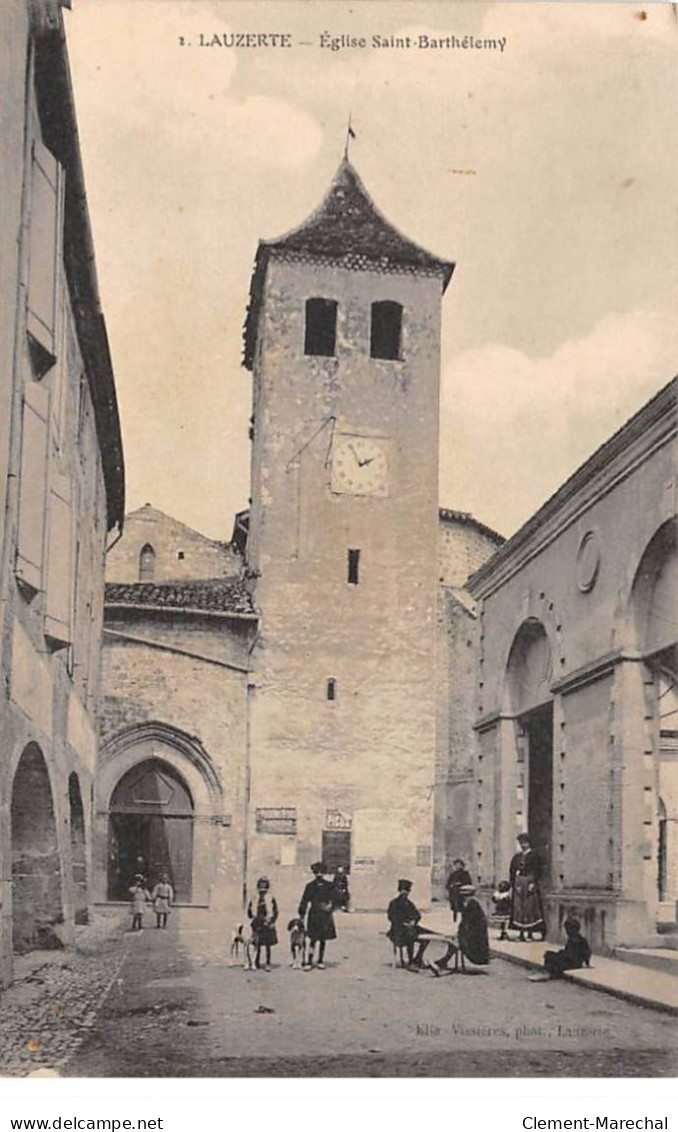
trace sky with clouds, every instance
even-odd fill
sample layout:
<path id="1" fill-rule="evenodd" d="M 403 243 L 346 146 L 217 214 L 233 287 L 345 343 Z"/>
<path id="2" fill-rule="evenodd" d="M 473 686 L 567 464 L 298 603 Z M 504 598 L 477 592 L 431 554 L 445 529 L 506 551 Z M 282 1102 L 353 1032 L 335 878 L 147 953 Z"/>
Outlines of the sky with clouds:
<path id="1" fill-rule="evenodd" d="M 100 284 L 115 366 L 126 458 L 128 510 L 149 501 L 213 537 L 229 537 L 233 512 L 248 504 L 250 376 L 241 366 L 242 326 L 257 240 L 278 236 L 301 222 L 321 201 L 341 158 L 349 113 L 356 133 L 350 156 L 379 208 L 408 236 L 458 266 L 443 303 L 440 500 L 510 535 L 576 467 L 678 370 L 676 170 L 678 166 L 676 20 L 670 5 L 446 2 L 418 3 L 263 0 L 75 0 L 67 31 Z M 322 49 L 321 33 L 353 36 L 506 39 L 504 51 L 449 49 Z M 289 32 L 291 49 L 234 49 L 197 45 L 227 32 Z"/>

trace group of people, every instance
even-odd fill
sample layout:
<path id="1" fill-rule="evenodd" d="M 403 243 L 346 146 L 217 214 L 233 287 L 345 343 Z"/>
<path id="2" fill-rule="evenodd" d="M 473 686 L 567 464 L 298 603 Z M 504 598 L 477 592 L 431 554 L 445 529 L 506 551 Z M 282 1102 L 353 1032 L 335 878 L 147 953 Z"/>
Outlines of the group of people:
<path id="1" fill-rule="evenodd" d="M 298 909 L 298 917 L 288 923 L 288 930 L 293 930 L 293 926 L 300 921 L 303 925 L 308 946 L 305 950 L 303 966 L 325 969 L 324 962 L 326 943 L 336 938 L 334 913 L 338 908 L 348 912 L 350 897 L 346 872 L 341 866 L 335 874 L 334 880 L 328 880 L 323 862 L 316 862 L 310 867 L 314 878 L 305 886 Z M 279 913 L 278 903 L 270 888 L 268 877 L 260 877 L 256 883 L 257 895 L 248 902 L 247 914 L 255 944 L 254 966 L 269 969 L 271 964 L 271 950 L 278 942 L 276 924 Z"/>
<path id="2" fill-rule="evenodd" d="M 156 928 L 163 929 L 167 927 L 168 918 L 172 910 L 174 902 L 174 892 L 168 874 L 163 874 L 160 880 L 150 892 L 143 874 L 137 873 L 129 890 L 131 899 L 130 909 L 132 917 L 131 931 L 141 931 L 143 927 L 143 914 L 150 903 L 153 907 L 156 917 Z"/>
<path id="3" fill-rule="evenodd" d="M 412 882 L 405 878 L 398 880 L 398 893 L 389 904 L 387 914 L 390 926 L 387 934 L 395 948 L 405 952 L 409 966 L 419 968 L 427 966 L 437 977 L 447 970 L 451 959 L 457 960 L 459 955 L 478 966 L 488 965 L 490 958 L 487 920 L 481 905 L 475 896 L 475 889 L 468 874 L 469 884 L 455 879 L 454 886 L 453 922 L 459 917 L 459 925 L 455 937 L 444 936 L 447 946 L 444 955 L 434 962 L 427 962 L 425 954 L 433 939 L 440 937 L 441 933 L 426 928 L 421 922 L 421 913 L 410 898 Z"/>
<path id="4" fill-rule="evenodd" d="M 509 880 L 500 882 L 492 897 L 495 913 L 500 925 L 500 939 L 509 939 L 507 929 L 518 932 L 517 942 L 532 942 L 536 933 L 545 939 L 547 931 L 540 884 L 544 869 L 542 856 L 532 845 L 528 833 L 518 835 L 518 849 L 510 863 Z M 564 948 L 557 951 L 545 951 L 543 958 L 544 978 L 557 978 L 569 970 L 575 970 L 590 965 L 591 953 L 590 945 L 581 932 L 581 921 L 571 913 L 564 921 L 566 940 Z M 470 877 L 463 860 L 458 858 L 453 863 L 453 868 L 447 880 L 448 896 L 454 923 L 461 914 L 462 922 L 459 933 L 461 947 L 463 932 L 465 896 L 473 891 Z"/>
<path id="5" fill-rule="evenodd" d="M 456 934 L 441 936 L 447 943 L 446 952 L 434 963 L 427 962 L 425 955 L 432 940 L 442 934 L 422 925 L 420 912 L 411 899 L 412 882 L 405 878 L 398 880 L 397 893 L 387 907 L 388 937 L 413 968 L 427 967 L 437 976 L 447 971 L 451 959 L 466 958 L 476 966 L 488 965 L 490 957 L 487 919 L 463 859 L 454 860 L 446 887 Z M 531 845 L 529 835 L 521 834 L 518 838 L 519 847 L 511 862 L 509 881 L 500 883 L 492 899 L 501 924 L 501 938 L 508 938 L 505 927 L 519 932 L 518 941 L 533 940 L 535 932 L 545 939 L 546 929 L 540 885 L 543 868 L 541 856 Z M 305 886 L 298 909 L 298 916 L 287 925 L 291 933 L 301 928 L 305 938 L 303 967 L 324 970 L 326 943 L 336 938 L 334 912 L 338 909 L 349 911 L 350 896 L 346 871 L 340 867 L 330 881 L 322 861 L 311 865 L 313 879 Z M 276 924 L 280 910 L 267 877 L 259 877 L 255 895 L 249 900 L 247 911 L 255 952 L 255 966 L 270 969 L 272 948 L 278 943 Z M 133 932 L 142 930 L 144 909 L 151 903 L 156 916 L 156 928 L 165 928 L 174 903 L 174 891 L 166 873 L 150 892 L 142 873 L 138 873 L 130 889 Z M 544 957 L 545 977 L 558 977 L 566 971 L 589 965 L 591 954 L 589 944 L 581 934 L 581 923 L 571 914 L 564 923 L 567 940 L 564 949 L 557 952 L 547 951 Z"/>

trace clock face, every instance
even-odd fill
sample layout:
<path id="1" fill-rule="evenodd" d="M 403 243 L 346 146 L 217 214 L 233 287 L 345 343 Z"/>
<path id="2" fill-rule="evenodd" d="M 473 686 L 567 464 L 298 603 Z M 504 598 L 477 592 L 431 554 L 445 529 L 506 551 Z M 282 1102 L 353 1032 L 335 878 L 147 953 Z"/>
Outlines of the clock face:
<path id="1" fill-rule="evenodd" d="M 336 438 L 332 463 L 331 490 L 336 493 L 359 495 L 386 496 L 388 492 L 388 448 L 386 439 L 352 435 L 342 435 Z"/>

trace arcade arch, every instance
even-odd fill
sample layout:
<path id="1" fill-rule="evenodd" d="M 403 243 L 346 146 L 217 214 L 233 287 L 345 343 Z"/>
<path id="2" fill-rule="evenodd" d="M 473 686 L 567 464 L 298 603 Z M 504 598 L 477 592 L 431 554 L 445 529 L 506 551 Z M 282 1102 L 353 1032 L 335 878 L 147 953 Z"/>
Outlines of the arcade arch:
<path id="1" fill-rule="evenodd" d="M 548 636 L 542 622 L 535 618 L 528 618 L 518 629 L 511 646 L 506 671 L 506 695 L 510 712 L 516 721 L 516 755 L 522 770 L 517 783 L 519 809 L 517 813 L 522 815 L 522 826 L 529 834 L 533 845 L 541 853 L 544 863 L 544 878 L 547 885 L 550 877 L 553 816 L 553 697 L 550 689 L 553 677 L 552 652 Z"/>
<path id="2" fill-rule="evenodd" d="M 678 889 L 678 554 L 677 521 L 674 517 L 661 525 L 645 549 L 633 581 L 630 606 L 633 642 L 643 658 L 647 675 L 644 684 L 649 701 L 646 705 L 646 716 L 655 721 L 654 743 L 658 758 L 656 785 L 655 820 L 656 899 L 659 906 L 664 905 L 667 916 L 674 920 Z"/>
<path id="3" fill-rule="evenodd" d="M 10 807 L 11 851 L 12 915 L 13 948 L 19 953 L 61 944 L 54 927 L 63 923 L 62 876 L 52 792 L 47 766 L 40 747 L 30 742 L 21 754 L 14 776 Z"/>

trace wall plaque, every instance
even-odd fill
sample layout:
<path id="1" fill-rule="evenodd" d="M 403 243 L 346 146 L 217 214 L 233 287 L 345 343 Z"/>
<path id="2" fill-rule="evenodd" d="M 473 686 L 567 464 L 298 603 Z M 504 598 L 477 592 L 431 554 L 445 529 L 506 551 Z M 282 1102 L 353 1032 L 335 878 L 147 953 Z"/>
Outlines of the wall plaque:
<path id="1" fill-rule="evenodd" d="M 297 831 L 297 814 L 296 807 L 261 807 L 256 809 L 256 832 L 289 835 L 295 835 Z"/>
<path id="2" fill-rule="evenodd" d="M 352 815 L 346 813 L 335 809 L 328 809 L 326 812 L 326 819 L 325 828 L 328 830 L 343 830 L 350 831 L 352 828 Z"/>

